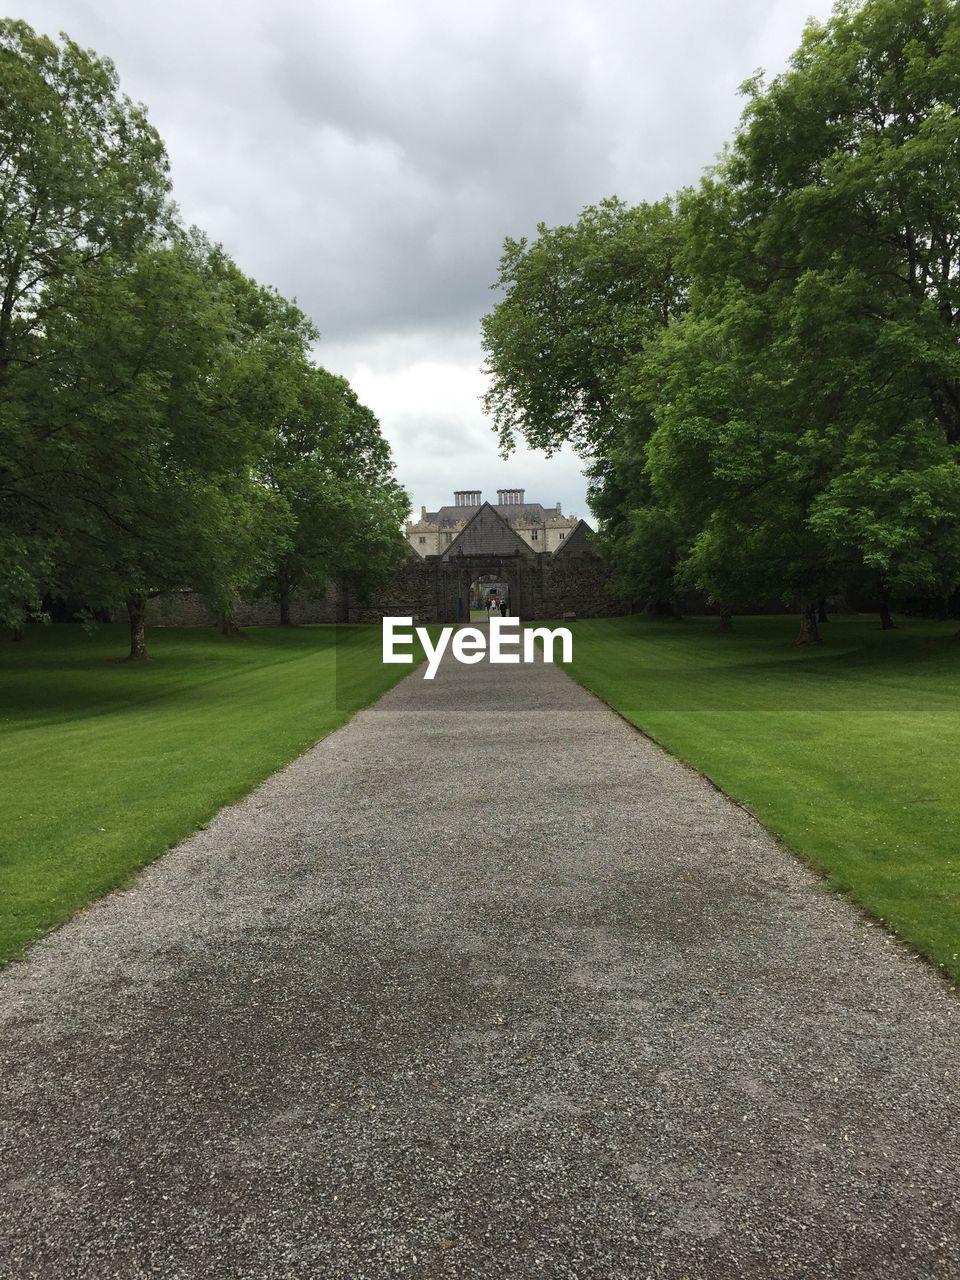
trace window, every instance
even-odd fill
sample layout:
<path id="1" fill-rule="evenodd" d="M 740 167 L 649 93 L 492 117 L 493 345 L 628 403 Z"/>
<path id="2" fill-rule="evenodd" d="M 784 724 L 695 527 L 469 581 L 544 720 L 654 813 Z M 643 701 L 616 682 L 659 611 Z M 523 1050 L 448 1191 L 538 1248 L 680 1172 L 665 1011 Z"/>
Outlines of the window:
<path id="1" fill-rule="evenodd" d="M 451 532 L 445 532 L 444 535 L 445 543 L 449 545 L 452 540 L 452 536 L 453 536 Z"/>
<path id="2" fill-rule="evenodd" d="M 539 540 L 539 530 L 533 529 L 531 532 L 531 540 L 535 541 Z"/>
<path id="3" fill-rule="evenodd" d="M 560 532 L 559 537 L 562 541 L 565 537 L 565 532 Z"/>
<path id="4" fill-rule="evenodd" d="M 419 538 L 419 542 L 422 546 L 426 543 L 426 537 L 424 536 L 420 536 Z"/>

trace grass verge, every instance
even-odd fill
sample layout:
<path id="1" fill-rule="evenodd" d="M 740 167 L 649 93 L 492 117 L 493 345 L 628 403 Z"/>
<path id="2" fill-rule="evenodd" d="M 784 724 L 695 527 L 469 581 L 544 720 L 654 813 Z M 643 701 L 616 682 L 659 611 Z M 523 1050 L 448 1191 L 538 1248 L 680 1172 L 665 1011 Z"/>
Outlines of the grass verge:
<path id="1" fill-rule="evenodd" d="M 630 617 L 575 622 L 573 676 L 669 751 L 700 770 L 802 856 L 824 872 L 832 886 L 855 899 L 954 977 L 960 979 L 960 648 L 956 624 L 899 619 L 896 631 L 882 632 L 874 617 L 839 617 L 824 626 L 825 643 L 812 649 L 794 649 L 796 618 L 741 618 L 730 635 L 719 634 L 716 619 L 690 618 L 682 622 Z"/>
<path id="2" fill-rule="evenodd" d="M 252 628 L 245 637 L 227 640 L 210 631 L 157 629 L 148 637 L 152 661 L 134 665 L 113 660 L 126 649 L 126 627 L 104 627 L 91 637 L 75 626 L 30 627 L 24 643 L 0 646 L 0 963 L 18 954 L 26 944 L 104 892 L 125 882 L 136 871 L 371 702 L 411 670 L 410 666 L 382 666 L 379 627 Z"/>

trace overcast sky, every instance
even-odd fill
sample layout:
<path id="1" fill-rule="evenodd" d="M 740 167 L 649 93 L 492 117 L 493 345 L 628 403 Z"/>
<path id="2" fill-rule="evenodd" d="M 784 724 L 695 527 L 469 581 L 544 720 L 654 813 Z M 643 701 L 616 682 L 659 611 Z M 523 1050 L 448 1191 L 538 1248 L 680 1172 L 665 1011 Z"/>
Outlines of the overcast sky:
<path id="1" fill-rule="evenodd" d="M 145 103 L 171 157 L 174 194 L 184 217 L 224 244 L 244 271 L 296 298 L 322 331 L 318 361 L 346 377 L 379 415 L 415 507 L 450 501 L 454 488 L 526 487 L 527 498 L 587 516 L 584 479 L 572 454 L 548 459 L 523 451 L 503 463 L 478 401 L 484 388 L 478 321 L 495 299 L 491 291 L 503 238 L 533 233 L 537 222 L 568 223 L 585 206 L 614 193 L 629 201 L 652 199 L 694 182 L 732 133 L 742 107 L 736 88 L 758 67 L 779 71 L 797 44 L 807 16 L 827 17 L 829 0 L 339 0 L 22 0 L 7 10 L 49 35 L 62 31 L 115 60 L 125 92 Z"/>

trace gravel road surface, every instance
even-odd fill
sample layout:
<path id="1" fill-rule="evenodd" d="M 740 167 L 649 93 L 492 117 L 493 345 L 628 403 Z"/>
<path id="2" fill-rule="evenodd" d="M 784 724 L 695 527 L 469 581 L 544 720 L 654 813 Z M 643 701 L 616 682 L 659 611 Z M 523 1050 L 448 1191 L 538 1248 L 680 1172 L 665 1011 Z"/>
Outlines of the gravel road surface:
<path id="1" fill-rule="evenodd" d="M 821 885 L 747 815 L 552 667 L 461 666 L 446 659 L 434 683 L 413 676 L 115 894 L 49 937 L 0 976 L 0 1271 L 5 1280 L 432 1277 L 545 1278 L 688 1278 L 960 1277 L 960 1002 L 931 969 Z"/>

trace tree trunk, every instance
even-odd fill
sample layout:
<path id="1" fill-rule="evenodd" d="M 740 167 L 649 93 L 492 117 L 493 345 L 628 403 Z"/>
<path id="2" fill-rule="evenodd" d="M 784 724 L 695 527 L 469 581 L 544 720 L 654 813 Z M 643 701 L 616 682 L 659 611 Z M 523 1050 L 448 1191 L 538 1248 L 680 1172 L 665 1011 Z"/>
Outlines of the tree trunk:
<path id="1" fill-rule="evenodd" d="M 732 611 L 724 606 L 721 606 L 719 618 L 719 630 L 723 633 L 727 633 L 733 631 L 733 616 Z"/>
<path id="2" fill-rule="evenodd" d="M 879 611 L 881 626 L 883 630 L 895 629 L 895 624 L 891 615 L 890 606 L 890 597 L 889 592 L 885 590 L 881 595 Z"/>
<path id="3" fill-rule="evenodd" d="M 826 605 L 826 597 L 822 597 L 818 600 L 817 611 L 817 620 L 820 624 L 829 622 Z"/>
<path id="4" fill-rule="evenodd" d="M 130 660 L 143 660 L 147 658 L 147 653 L 145 639 L 145 627 L 146 597 L 142 594 L 136 594 L 127 598 L 126 603 L 130 626 Z"/>
<path id="5" fill-rule="evenodd" d="M 815 601 L 802 601 L 800 612 L 800 631 L 795 644 L 799 646 L 819 643 L 821 639 L 818 627 L 817 606 Z"/>
<path id="6" fill-rule="evenodd" d="M 676 598 L 670 600 L 671 616 L 676 620 L 684 620 L 684 613 L 683 602 Z"/>
<path id="7" fill-rule="evenodd" d="M 220 617 L 220 630 L 222 635 L 229 637 L 237 637 L 243 634 L 232 613 L 228 612 L 221 612 Z"/>
<path id="8" fill-rule="evenodd" d="M 24 627 L 22 623 L 13 624 L 11 631 L 12 631 L 11 638 L 13 642 L 21 642 L 23 639 L 24 631 Z"/>
<path id="9" fill-rule="evenodd" d="M 278 598 L 280 621 L 281 626 L 292 626 L 291 613 L 291 591 L 290 578 L 285 564 L 281 563 L 278 575 Z"/>
<path id="10" fill-rule="evenodd" d="M 337 609 L 336 616 L 338 622 L 349 623 L 350 619 L 350 586 L 348 581 L 344 579 L 339 579 L 337 585 Z"/>
<path id="11" fill-rule="evenodd" d="M 847 590 L 836 592 L 832 598 L 832 611 L 837 614 L 849 614 L 856 611 L 852 609 L 849 602 Z"/>

